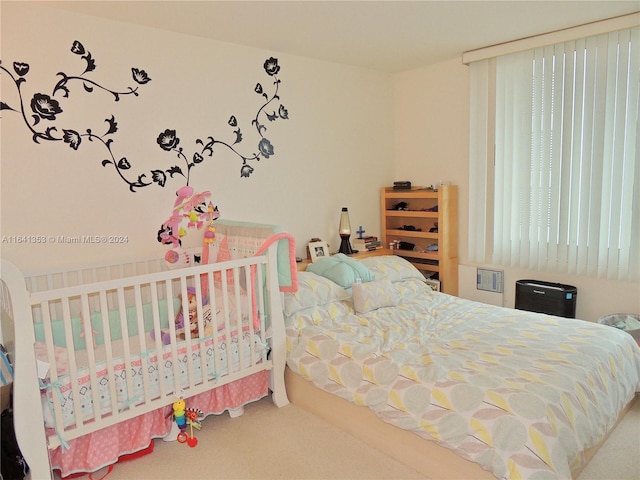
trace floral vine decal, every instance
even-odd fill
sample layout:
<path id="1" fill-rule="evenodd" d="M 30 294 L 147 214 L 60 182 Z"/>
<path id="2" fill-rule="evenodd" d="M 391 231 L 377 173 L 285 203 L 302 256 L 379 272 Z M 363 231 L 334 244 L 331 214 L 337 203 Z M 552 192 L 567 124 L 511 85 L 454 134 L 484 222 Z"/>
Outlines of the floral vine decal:
<path id="1" fill-rule="evenodd" d="M 223 140 L 209 136 L 206 140 L 196 139 L 195 144 L 201 146 L 188 158 L 174 129 L 165 129 L 157 138 L 157 143 L 163 151 L 176 153 L 180 163 L 167 169 L 152 169 L 149 173 L 131 174 L 132 164 L 126 156 L 116 156 L 113 147 L 113 135 L 119 130 L 114 114 L 103 121 L 107 124 L 102 134 L 94 133 L 93 129 L 59 129 L 54 125 L 45 126 L 45 122 L 56 122 L 64 111 L 56 95 L 66 99 L 70 97 L 70 85 L 78 81 L 89 94 L 99 91 L 111 94 L 116 102 L 126 95 L 139 96 L 138 87 L 152 81 L 144 69 L 131 68 L 133 81 L 137 84 L 120 91 L 109 89 L 88 76 L 96 70 L 96 63 L 93 57 L 77 39 L 70 50 L 85 61 L 84 71 L 79 75 L 68 75 L 62 72 L 57 73 L 60 78 L 54 87 L 51 94 L 35 93 L 26 107 L 22 89 L 30 68 L 29 63 L 13 62 L 13 73 L 0 62 L 0 73 L 8 74 L 15 84 L 20 104 L 15 108 L 0 100 L 0 109 L 19 113 L 31 133 L 33 141 L 39 144 L 44 141 L 63 142 L 76 152 L 85 140 L 102 145 L 108 156 L 101 162 L 104 167 L 112 166 L 118 175 L 128 186 L 131 192 L 155 184 L 164 187 L 169 179 L 177 175 L 182 177 L 188 187 L 192 168 L 203 162 L 206 156 L 211 157 L 219 147 L 228 149 L 241 160 L 240 177 L 248 177 L 255 171 L 250 162 L 257 162 L 275 155 L 274 146 L 266 136 L 267 126 L 262 122 L 289 118 L 287 109 L 279 102 L 280 98 L 278 93 L 281 81 L 277 76 L 280 70 L 277 59 L 272 57 L 264 61 L 264 70 L 273 81 L 273 91 L 269 94 L 260 82 L 255 85 L 254 92 L 262 97 L 263 101 L 251 123 L 257 136 L 254 150 L 249 153 L 240 150 L 243 135 L 236 116 L 232 115 L 227 122 L 233 131 L 229 140 Z"/>
<path id="2" fill-rule="evenodd" d="M 86 65 L 83 72 L 79 75 L 68 75 L 62 71 L 57 74 L 60 78 L 50 95 L 36 92 L 29 103 L 31 110 L 31 122 L 28 116 L 22 91 L 22 85 L 27 81 L 26 77 L 30 68 L 29 64 L 21 62 L 13 62 L 13 73 L 6 68 L 0 60 L 0 73 L 7 73 L 15 84 L 18 93 L 19 107 L 15 108 L 0 100 L 0 110 L 7 110 L 20 113 L 25 124 L 32 134 L 32 139 L 36 143 L 43 141 L 61 141 L 67 144 L 74 150 L 78 150 L 84 139 L 103 145 L 108 154 L 108 159 L 103 160 L 102 166 L 112 165 L 120 177 L 128 184 L 131 191 L 135 191 L 135 188 L 148 185 L 143 174 L 134 181 L 129 180 L 124 173 L 132 167 L 129 160 L 124 156 L 117 160 L 112 148 L 113 140 L 111 136 L 119 130 L 114 114 L 105 120 L 107 126 L 104 133 L 96 134 L 88 127 L 82 134 L 79 129 L 63 129 L 61 134 L 55 126 L 45 126 L 40 123 L 56 121 L 63 111 L 59 101 L 54 98 L 57 94 L 61 95 L 65 98 L 69 98 L 70 90 L 69 85 L 74 82 L 81 82 L 86 92 L 93 93 L 96 89 L 112 94 L 116 103 L 123 95 L 131 95 L 138 96 L 138 87 L 152 81 L 145 71 L 137 68 L 131 68 L 133 81 L 138 85 L 134 87 L 129 87 L 124 91 L 117 91 L 109 89 L 86 76 L 96 69 L 96 63 L 93 57 L 77 39 L 72 45 L 71 52 L 79 56 L 84 60 Z"/>
<path id="3" fill-rule="evenodd" d="M 273 103 L 277 103 L 280 99 L 278 92 L 281 81 L 277 76 L 280 70 L 277 59 L 272 57 L 264 62 L 264 71 L 273 79 L 274 91 L 271 95 L 267 94 L 260 82 L 255 85 L 254 92 L 262 96 L 264 100 L 264 104 L 260 106 L 251 124 L 255 129 L 259 139 L 257 143 L 257 151 L 245 155 L 239 151 L 238 145 L 243 141 L 243 135 L 235 115 L 231 116 L 227 123 L 233 130 L 233 141 L 225 141 L 209 136 L 206 141 L 197 138 L 195 143 L 202 146 L 189 159 L 180 145 L 176 130 L 167 129 L 160 133 L 157 139 L 157 143 L 163 151 L 175 152 L 180 160 L 185 163 L 186 173 L 181 167 L 176 165 L 165 171 L 159 170 L 152 170 L 152 179 L 163 187 L 166 183 L 167 174 L 172 178 L 177 174 L 184 177 L 188 186 L 191 170 L 194 166 L 203 162 L 205 155 L 212 157 L 217 147 L 221 146 L 233 152 L 242 162 L 240 170 L 240 177 L 249 177 L 255 169 L 248 162 L 258 161 L 262 158 L 266 159 L 274 155 L 274 148 L 269 139 L 265 137 L 266 127 L 261 121 L 263 115 L 272 122 L 278 119 L 288 119 L 288 110 L 281 104 L 269 114 L 266 109 Z"/>

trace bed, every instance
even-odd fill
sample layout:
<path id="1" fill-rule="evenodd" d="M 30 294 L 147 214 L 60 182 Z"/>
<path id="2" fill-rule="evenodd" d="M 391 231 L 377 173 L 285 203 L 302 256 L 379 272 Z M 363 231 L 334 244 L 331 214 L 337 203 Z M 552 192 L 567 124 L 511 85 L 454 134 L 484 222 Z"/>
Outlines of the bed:
<path id="1" fill-rule="evenodd" d="M 330 421 L 431 478 L 531 478 L 568 479 L 576 477 L 640 392 L 640 347 L 628 333 L 604 325 L 481 304 L 433 291 L 424 281 L 424 276 L 402 257 L 390 255 L 356 260 L 348 257 L 319 260 L 298 274 L 298 291 L 284 294 L 284 307 L 288 354 L 285 378 L 290 401 Z"/>
<path id="2" fill-rule="evenodd" d="M 278 408 L 288 403 L 284 382 L 286 352 L 281 298 L 282 292 L 296 289 L 295 240 L 276 226 L 220 220 L 210 264 L 197 264 L 197 254 L 188 267 L 169 270 L 163 259 L 155 258 L 25 273 L 10 262 L 1 260 L 0 305 L 2 312 L 2 339 L 14 364 L 13 396 L 16 437 L 34 478 L 53 478 L 54 469 L 62 476 L 93 471 L 115 462 L 121 456 L 146 449 L 153 438 L 165 437 L 176 427 L 171 415 L 173 403 L 183 398 L 187 406 L 200 410 L 201 416 L 229 411 L 232 416 L 241 414 L 244 405 L 270 394 Z M 188 314 L 185 301 L 192 294 L 195 304 L 192 328 L 181 328 L 177 316 Z"/>

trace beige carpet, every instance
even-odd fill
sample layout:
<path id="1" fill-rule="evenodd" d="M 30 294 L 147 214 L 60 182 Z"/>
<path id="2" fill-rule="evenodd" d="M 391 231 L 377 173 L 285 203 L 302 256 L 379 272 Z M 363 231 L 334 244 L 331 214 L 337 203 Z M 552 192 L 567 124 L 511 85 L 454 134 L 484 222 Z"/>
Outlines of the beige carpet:
<path id="1" fill-rule="evenodd" d="M 185 444 L 156 440 L 154 453 L 136 460 L 117 464 L 104 480 L 207 479 L 230 479 L 345 480 L 423 479 L 418 473 L 373 449 L 320 419 L 291 404 L 278 410 L 268 398 L 247 406 L 243 416 L 233 419 L 227 415 L 211 416 L 204 420 L 202 430 L 197 433 L 198 445 L 192 449 Z M 640 480 L 640 402 L 639 400 L 581 475 L 578 480 Z M 102 470 L 93 474 L 93 479 L 100 479 L 107 470 Z"/>

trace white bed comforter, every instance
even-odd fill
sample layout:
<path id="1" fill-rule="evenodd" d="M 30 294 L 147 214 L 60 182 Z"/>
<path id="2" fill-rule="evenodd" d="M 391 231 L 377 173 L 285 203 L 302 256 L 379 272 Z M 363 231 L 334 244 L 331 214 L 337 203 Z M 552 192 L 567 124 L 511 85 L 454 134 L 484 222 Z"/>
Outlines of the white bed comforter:
<path id="1" fill-rule="evenodd" d="M 497 478 L 570 479 L 571 470 L 582 463 L 584 450 L 597 444 L 612 427 L 621 411 L 640 388 L 640 348 L 627 333 L 603 325 L 486 305 L 431 291 L 422 281 L 407 279 L 393 283 L 400 300 L 397 306 L 355 315 L 352 299 L 326 295 L 315 305 L 297 304 L 301 309 L 287 312 L 288 364 L 294 371 L 321 388 L 360 405 L 366 405 L 386 421 L 435 441 L 492 472 Z M 313 278 L 308 273 L 299 280 L 301 289 L 298 295 L 307 295 L 304 278 Z M 326 280 L 318 276 L 311 288 L 317 293 Z"/>

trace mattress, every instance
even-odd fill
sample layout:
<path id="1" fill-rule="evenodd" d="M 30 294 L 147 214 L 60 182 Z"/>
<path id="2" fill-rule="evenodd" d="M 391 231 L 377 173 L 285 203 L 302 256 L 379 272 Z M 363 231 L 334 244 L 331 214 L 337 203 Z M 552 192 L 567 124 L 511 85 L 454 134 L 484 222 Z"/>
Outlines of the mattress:
<path id="1" fill-rule="evenodd" d="M 571 469 L 583 461 L 583 451 L 597 444 L 614 425 L 619 414 L 640 387 L 640 349 L 629 334 L 603 325 L 481 304 L 432 291 L 410 264 L 399 257 L 374 257 L 363 261 L 377 275 L 370 284 L 371 296 L 364 304 L 352 295 L 352 288 L 343 288 L 328 279 L 308 272 L 298 274 L 299 293 L 285 295 L 285 315 L 290 369 L 318 387 L 374 411 L 383 420 L 445 446 L 501 478 L 571 478 Z"/>

